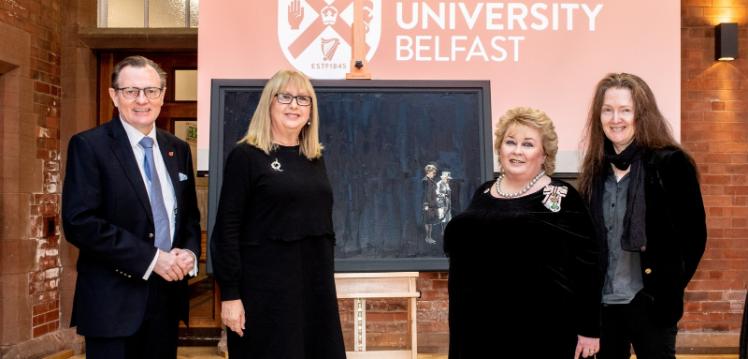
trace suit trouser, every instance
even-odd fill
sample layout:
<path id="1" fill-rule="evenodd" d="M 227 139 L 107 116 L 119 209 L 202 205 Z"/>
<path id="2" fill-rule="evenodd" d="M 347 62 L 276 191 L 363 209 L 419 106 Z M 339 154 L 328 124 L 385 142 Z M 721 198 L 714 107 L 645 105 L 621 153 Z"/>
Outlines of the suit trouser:
<path id="1" fill-rule="evenodd" d="M 603 304 L 602 313 L 602 326 L 600 342 L 600 351 L 597 355 L 597 359 L 630 359 L 632 346 L 638 359 L 675 359 L 675 346 L 677 331 L 677 325 L 666 327 L 655 324 L 648 308 L 650 304 L 648 298 L 640 292 L 629 304 Z"/>
<path id="2" fill-rule="evenodd" d="M 178 307 L 176 300 L 167 287 L 167 283 L 154 272 L 149 280 L 149 297 L 145 317 L 139 328 L 132 336 L 124 337 L 105 337 L 85 336 L 86 359 L 173 359 L 177 357 L 178 316 L 174 308 Z"/>

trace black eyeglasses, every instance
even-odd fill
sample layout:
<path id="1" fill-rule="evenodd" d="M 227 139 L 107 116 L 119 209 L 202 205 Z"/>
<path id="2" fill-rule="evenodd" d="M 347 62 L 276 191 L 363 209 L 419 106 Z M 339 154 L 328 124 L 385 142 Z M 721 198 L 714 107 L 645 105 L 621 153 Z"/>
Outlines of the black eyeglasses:
<path id="1" fill-rule="evenodd" d="M 298 106 L 310 106 L 312 102 L 312 98 L 310 96 L 306 96 L 300 95 L 296 96 L 286 93 L 279 93 L 275 95 L 278 102 L 282 104 L 290 104 L 295 98 Z"/>
<path id="2" fill-rule="evenodd" d="M 118 88 L 114 90 L 120 91 L 125 98 L 131 100 L 136 99 L 139 95 L 141 90 L 147 98 L 152 99 L 157 99 L 163 93 L 163 88 L 155 87 L 138 88 L 136 87 L 126 87 L 122 88 Z"/>

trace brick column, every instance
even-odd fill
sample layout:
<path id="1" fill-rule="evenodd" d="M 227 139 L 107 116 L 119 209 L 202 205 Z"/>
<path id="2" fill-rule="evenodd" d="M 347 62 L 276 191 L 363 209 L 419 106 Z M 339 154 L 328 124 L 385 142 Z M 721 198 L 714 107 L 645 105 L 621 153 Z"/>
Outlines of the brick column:
<path id="1" fill-rule="evenodd" d="M 32 336 L 37 337 L 57 330 L 60 326 L 59 283 L 61 272 L 61 266 L 59 252 L 60 237 L 59 220 L 60 186 L 59 125 L 58 111 L 56 107 L 51 107 L 48 114 L 38 126 L 37 149 L 37 158 L 43 162 L 43 188 L 44 192 L 33 196 L 33 203 L 31 207 L 31 239 L 37 242 L 36 260 L 37 266 L 35 271 L 29 274 L 29 293 L 31 297 L 33 308 Z M 46 93 L 53 92 L 59 92 L 59 87 L 42 83 L 41 87 Z M 53 106 L 57 104 L 53 101 Z"/>
<path id="2" fill-rule="evenodd" d="M 729 347 L 733 353 L 737 348 L 737 341 L 748 276 L 748 78 L 748 32 L 746 20 L 748 0 L 682 0 L 682 80 L 681 118 L 683 146 L 693 154 L 700 171 L 708 224 L 708 240 L 706 253 L 686 294 L 686 313 L 680 324 L 681 333 L 678 346 Z M 739 58 L 732 62 L 718 62 L 714 60 L 714 26 L 720 22 L 737 22 L 739 26 Z"/>
<path id="3" fill-rule="evenodd" d="M 61 97 L 60 78 L 61 30 L 62 23 L 61 0 L 0 1 L 0 62 L 2 69 L 0 73 L 0 108 L 3 170 L 0 182 L 2 204 L 0 242 L 3 257 L 0 277 L 2 309 L 0 336 L 0 356 L 9 358 L 38 356 L 51 351 L 60 346 L 60 329 L 59 279 L 61 272 L 59 247 L 60 157 L 60 120 L 58 109 Z"/>

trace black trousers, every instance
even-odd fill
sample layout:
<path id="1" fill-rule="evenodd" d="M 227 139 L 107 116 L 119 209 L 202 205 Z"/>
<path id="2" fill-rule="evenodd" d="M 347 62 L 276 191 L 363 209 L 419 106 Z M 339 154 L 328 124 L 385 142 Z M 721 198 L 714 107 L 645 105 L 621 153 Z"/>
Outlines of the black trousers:
<path id="1" fill-rule="evenodd" d="M 175 359 L 177 355 L 178 323 L 178 315 L 174 308 L 179 306 L 174 304 L 178 299 L 169 288 L 169 284 L 154 272 L 149 279 L 149 298 L 145 317 L 140 327 L 132 336 L 124 337 L 105 337 L 85 336 L 86 354 L 86 359 Z"/>
<path id="2" fill-rule="evenodd" d="M 632 346 L 638 359 L 675 359 L 675 349 L 677 330 L 677 325 L 666 327 L 655 324 L 648 309 L 650 299 L 640 292 L 629 304 L 613 305 L 604 304 L 602 311 L 602 326 L 600 342 L 600 351 L 597 355 L 597 359 L 630 359 Z"/>

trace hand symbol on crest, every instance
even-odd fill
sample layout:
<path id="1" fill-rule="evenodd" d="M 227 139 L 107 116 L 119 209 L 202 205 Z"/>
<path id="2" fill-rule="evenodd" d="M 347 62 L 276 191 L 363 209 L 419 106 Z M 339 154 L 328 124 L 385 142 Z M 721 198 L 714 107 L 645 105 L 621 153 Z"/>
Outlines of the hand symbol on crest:
<path id="1" fill-rule="evenodd" d="M 303 20 L 304 14 L 304 9 L 301 5 L 300 0 L 292 0 L 288 7 L 288 21 L 290 25 L 292 30 L 296 30 L 299 29 L 299 26 Z"/>

